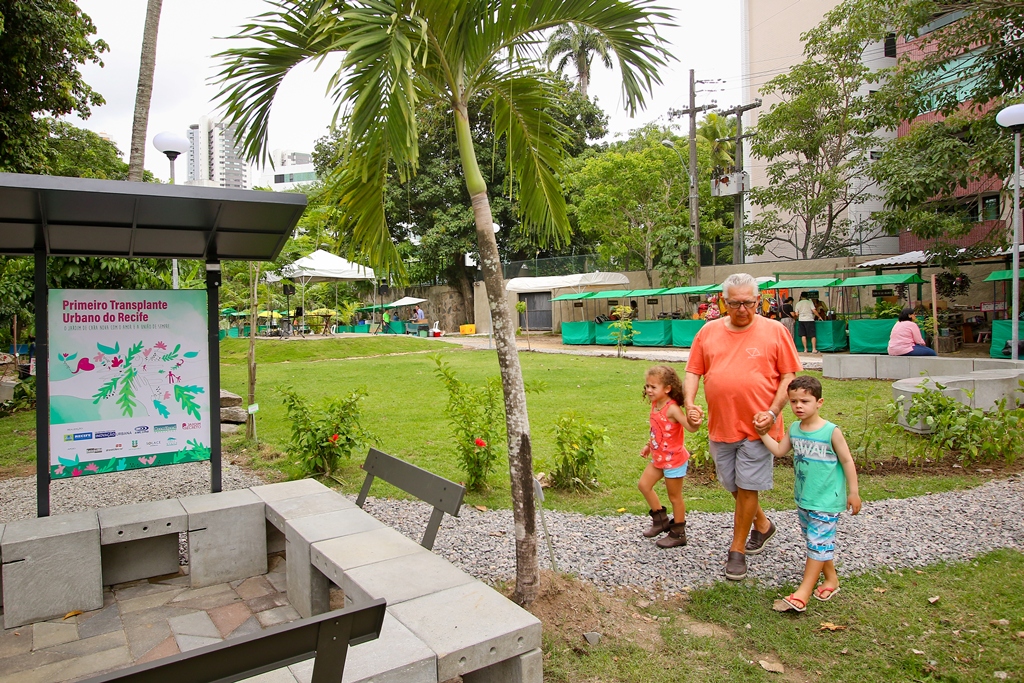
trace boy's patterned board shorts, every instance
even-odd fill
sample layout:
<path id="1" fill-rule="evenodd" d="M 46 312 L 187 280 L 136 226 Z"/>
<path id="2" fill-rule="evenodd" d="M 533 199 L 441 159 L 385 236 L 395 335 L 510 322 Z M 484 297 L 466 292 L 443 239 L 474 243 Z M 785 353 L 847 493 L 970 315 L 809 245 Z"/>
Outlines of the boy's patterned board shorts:
<path id="1" fill-rule="evenodd" d="M 812 560 L 826 562 L 834 559 L 836 530 L 840 513 L 814 511 L 798 508 L 798 517 L 800 526 L 806 540 L 807 557 Z"/>

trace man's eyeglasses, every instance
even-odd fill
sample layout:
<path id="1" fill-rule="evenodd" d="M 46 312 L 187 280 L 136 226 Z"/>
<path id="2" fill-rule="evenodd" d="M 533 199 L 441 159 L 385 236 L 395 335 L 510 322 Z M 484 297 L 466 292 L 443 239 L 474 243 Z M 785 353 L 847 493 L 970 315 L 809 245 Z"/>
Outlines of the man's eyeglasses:
<path id="1" fill-rule="evenodd" d="M 749 310 L 756 308 L 758 301 L 734 301 L 726 300 L 726 305 L 729 309 L 733 310 L 737 310 L 741 307 L 745 308 Z"/>

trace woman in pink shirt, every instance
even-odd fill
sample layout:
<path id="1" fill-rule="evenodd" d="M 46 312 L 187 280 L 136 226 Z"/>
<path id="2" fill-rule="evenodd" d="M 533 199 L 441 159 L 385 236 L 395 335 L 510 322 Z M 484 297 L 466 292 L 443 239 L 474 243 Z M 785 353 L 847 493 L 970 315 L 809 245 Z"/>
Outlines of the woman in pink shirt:
<path id="1" fill-rule="evenodd" d="M 915 321 L 916 316 L 910 307 L 902 309 L 898 321 L 892 330 L 888 346 L 888 356 L 937 356 L 936 352 L 927 346 Z"/>

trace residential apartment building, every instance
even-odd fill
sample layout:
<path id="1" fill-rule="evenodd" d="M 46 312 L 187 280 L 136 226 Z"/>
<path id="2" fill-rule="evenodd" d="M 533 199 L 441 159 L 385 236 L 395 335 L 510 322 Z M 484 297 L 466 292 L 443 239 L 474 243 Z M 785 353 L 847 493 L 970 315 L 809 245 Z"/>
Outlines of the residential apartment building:
<path id="1" fill-rule="evenodd" d="M 317 177 L 311 154 L 289 150 L 279 150 L 272 150 L 270 157 L 273 167 L 265 169 L 259 184 L 263 187 L 268 187 L 275 191 L 284 191 L 291 190 L 316 181 Z"/>
<path id="2" fill-rule="evenodd" d="M 803 44 L 799 37 L 820 23 L 826 14 L 839 4 L 838 0 L 743 0 L 741 15 L 741 39 L 743 71 L 743 100 L 748 103 L 759 97 L 763 100 L 762 107 L 748 112 L 744 123 L 747 130 L 755 127 L 759 118 L 782 100 L 776 95 L 766 95 L 760 92 L 767 82 L 804 61 Z M 899 248 L 899 238 L 882 233 L 871 225 L 870 214 L 884 207 L 877 198 L 871 197 L 850 207 L 847 216 L 861 242 L 854 250 L 855 254 L 895 254 Z M 870 46 L 865 50 L 864 64 L 872 68 L 890 67 L 896 63 L 897 45 L 895 35 L 885 41 Z M 752 187 L 765 187 L 768 183 L 765 160 L 751 157 L 748 145 L 744 165 L 749 172 Z M 796 257 L 794 251 L 778 246 L 774 250 L 777 255 L 747 256 L 749 261 Z M 757 219 L 758 207 L 751 205 L 748 210 L 749 219 Z M 857 189 L 864 189 L 870 180 L 854 180 L 861 185 Z M 881 132 L 880 137 L 895 136 L 897 131 Z M 865 86 L 861 95 L 868 95 L 870 90 Z"/>
<path id="3" fill-rule="evenodd" d="M 198 123 L 191 125 L 187 134 L 189 145 L 187 164 L 187 185 L 195 185 L 241 189 L 249 189 L 249 168 L 238 147 L 235 127 L 208 116 L 201 116 Z"/>

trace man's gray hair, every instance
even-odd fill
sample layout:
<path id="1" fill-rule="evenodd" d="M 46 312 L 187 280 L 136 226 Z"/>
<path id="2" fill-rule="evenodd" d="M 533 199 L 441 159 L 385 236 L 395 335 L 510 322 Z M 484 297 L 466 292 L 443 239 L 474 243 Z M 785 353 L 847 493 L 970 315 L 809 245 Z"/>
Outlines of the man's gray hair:
<path id="1" fill-rule="evenodd" d="M 726 278 L 722 285 L 723 297 L 728 297 L 730 291 L 736 288 L 751 288 L 755 296 L 758 294 L 759 289 L 758 284 L 754 277 L 746 273 L 734 273 Z"/>

